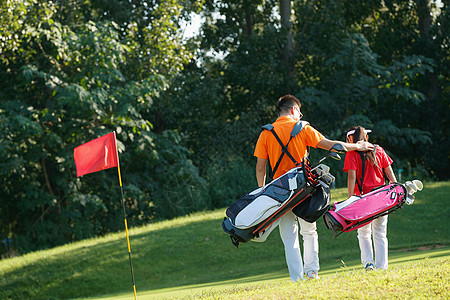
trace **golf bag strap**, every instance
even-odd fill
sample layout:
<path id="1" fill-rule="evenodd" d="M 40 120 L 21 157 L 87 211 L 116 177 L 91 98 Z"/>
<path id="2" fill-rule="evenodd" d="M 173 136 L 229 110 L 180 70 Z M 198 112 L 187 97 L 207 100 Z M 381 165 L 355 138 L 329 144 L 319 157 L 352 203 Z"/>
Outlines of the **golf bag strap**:
<path id="1" fill-rule="evenodd" d="M 382 171 L 385 183 L 390 181 L 389 180 L 389 179 L 384 169 L 379 166 L 377 162 L 376 157 L 377 149 L 378 145 L 374 144 L 374 151 L 375 161 L 375 165 Z"/>
<path id="2" fill-rule="evenodd" d="M 279 137 L 276 133 L 272 124 L 268 124 L 263 126 L 262 128 L 271 132 L 277 140 L 280 145 L 282 149 L 282 152 L 275 166 L 272 171 L 269 164 L 269 177 L 272 179 L 278 168 L 285 153 L 288 156 L 296 166 L 300 165 L 290 153 L 288 150 L 288 146 L 291 140 L 301 132 L 305 126 L 310 123 L 303 121 L 298 121 L 294 126 L 291 132 L 291 134 L 289 140 L 285 146 Z"/>
<path id="3" fill-rule="evenodd" d="M 361 195 L 363 194 L 362 189 L 363 191 L 363 185 L 365 170 L 365 165 L 366 159 L 363 153 L 364 152 L 358 152 L 361 158 L 362 162 L 362 172 L 360 180 L 360 182 L 357 181 L 358 188 L 360 192 L 360 196 Z M 384 170 L 380 167 L 379 166 L 376 160 L 376 154 L 378 145 L 374 145 L 374 146 L 375 166 L 382 170 L 383 174 L 384 180 L 389 182 L 389 180 Z"/>
<path id="4" fill-rule="evenodd" d="M 363 185 L 365 170 L 365 165 L 366 159 L 363 152 L 358 152 L 361 158 L 362 162 L 362 170 L 360 179 L 360 183 L 356 178 L 357 185 L 361 196 L 362 194 L 363 196 Z"/>

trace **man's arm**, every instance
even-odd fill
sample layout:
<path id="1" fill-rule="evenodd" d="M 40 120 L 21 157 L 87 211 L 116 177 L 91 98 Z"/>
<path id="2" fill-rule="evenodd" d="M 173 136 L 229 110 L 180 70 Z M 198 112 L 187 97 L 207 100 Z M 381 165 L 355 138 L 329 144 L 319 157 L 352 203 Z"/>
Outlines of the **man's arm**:
<path id="1" fill-rule="evenodd" d="M 374 146 L 371 143 L 367 142 L 359 141 L 356 143 L 348 143 L 334 140 L 330 140 L 326 138 L 324 138 L 317 144 L 317 148 L 328 150 L 335 144 L 337 143 L 343 145 L 347 150 L 348 151 L 355 151 L 353 150 L 362 151 L 373 150 Z"/>
<path id="2" fill-rule="evenodd" d="M 350 197 L 354 195 L 354 190 L 356 182 L 356 171 L 354 170 L 348 170 L 348 177 L 347 181 L 348 193 L 348 197 Z"/>
<path id="3" fill-rule="evenodd" d="M 256 175 L 258 186 L 261 187 L 265 185 L 266 173 L 266 167 L 267 159 L 265 159 L 257 158 L 256 171 Z"/>

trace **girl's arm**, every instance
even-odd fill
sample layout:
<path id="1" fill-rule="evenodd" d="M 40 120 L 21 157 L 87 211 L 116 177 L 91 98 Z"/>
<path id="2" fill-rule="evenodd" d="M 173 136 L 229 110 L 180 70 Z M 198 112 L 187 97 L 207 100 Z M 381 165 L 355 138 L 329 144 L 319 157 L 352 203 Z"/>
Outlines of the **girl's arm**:
<path id="1" fill-rule="evenodd" d="M 348 192 L 348 196 L 349 198 L 354 195 L 354 191 L 356 182 L 356 171 L 354 170 L 348 170 L 348 178 L 347 182 Z"/>
<path id="2" fill-rule="evenodd" d="M 389 183 L 397 182 L 396 177 L 390 164 L 388 167 L 384 168 L 386 174 L 389 180 Z"/>

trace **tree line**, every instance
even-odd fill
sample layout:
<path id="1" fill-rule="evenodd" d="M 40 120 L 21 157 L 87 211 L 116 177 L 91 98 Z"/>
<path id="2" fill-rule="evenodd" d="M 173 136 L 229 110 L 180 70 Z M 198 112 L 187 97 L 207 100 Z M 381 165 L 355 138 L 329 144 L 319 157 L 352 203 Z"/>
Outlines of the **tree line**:
<path id="1" fill-rule="evenodd" d="M 3 184 L 0 194 L 0 251 L 2 257 L 50 247 L 123 229 L 123 215 L 116 171 L 112 169 L 77 178 L 72 152 L 76 146 L 116 130 L 129 226 L 135 226 L 196 211 L 227 206 L 243 193 L 255 187 L 253 148 L 262 125 L 274 121 L 276 100 L 287 92 L 301 99 L 304 118 L 329 138 L 342 140 L 348 127 L 357 124 L 373 129 L 370 140 L 386 148 L 403 177 L 436 180 L 448 180 L 449 136 L 449 5 L 428 0 L 395 1 L 237 0 L 193 0 L 145 1 L 7 0 L 0 3 L 0 174 Z M 183 27 L 195 13 L 203 19 L 198 35 L 184 38 Z M 345 179 L 340 162 L 329 162 L 337 179 L 336 186 L 345 186 Z M 321 155 L 318 149 L 311 156 Z"/>

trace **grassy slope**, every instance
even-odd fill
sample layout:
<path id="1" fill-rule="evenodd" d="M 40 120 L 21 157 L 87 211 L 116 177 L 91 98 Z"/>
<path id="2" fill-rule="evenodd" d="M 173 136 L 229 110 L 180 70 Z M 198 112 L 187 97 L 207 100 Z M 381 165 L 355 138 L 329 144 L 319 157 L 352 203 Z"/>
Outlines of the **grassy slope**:
<path id="1" fill-rule="evenodd" d="M 218 282 L 232 284 L 272 279 L 286 280 L 288 275 L 284 259 L 283 247 L 277 231 L 263 244 L 253 243 L 244 244 L 238 249 L 234 248 L 220 227 L 225 211 L 221 209 L 210 212 L 198 213 L 190 216 L 152 224 L 130 230 L 130 237 L 135 278 L 138 295 L 147 294 L 160 289 L 189 289 L 191 285 L 213 286 Z M 0 299 L 68 299 L 80 297 L 99 297 L 103 295 L 119 295 L 125 293 L 127 299 L 132 289 L 125 234 L 121 232 L 100 238 L 88 240 L 45 251 L 41 251 L 10 259 L 0 261 Z M 449 214 L 448 197 L 450 190 L 450 181 L 442 183 L 425 183 L 425 189 L 416 195 L 416 202 L 411 206 L 405 207 L 389 216 L 389 234 L 390 262 L 397 254 L 400 259 L 411 254 L 402 250 L 425 246 L 448 245 L 450 240 L 448 221 Z M 332 272 L 342 266 L 342 261 L 348 266 L 358 266 L 359 252 L 355 232 L 343 234 L 336 239 L 325 227 L 321 219 L 318 223 L 320 244 L 321 274 Z M 345 189 L 333 190 L 333 201 L 345 198 Z M 439 255 L 450 256 L 447 246 Z"/>

